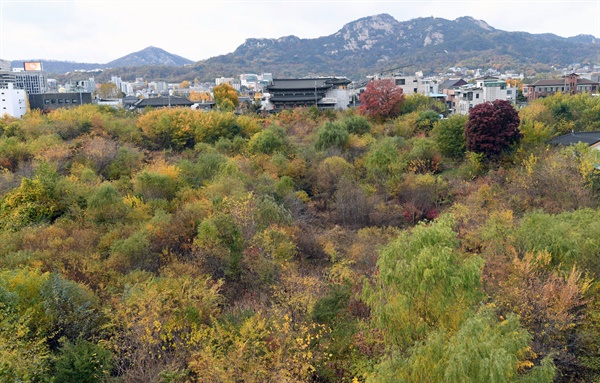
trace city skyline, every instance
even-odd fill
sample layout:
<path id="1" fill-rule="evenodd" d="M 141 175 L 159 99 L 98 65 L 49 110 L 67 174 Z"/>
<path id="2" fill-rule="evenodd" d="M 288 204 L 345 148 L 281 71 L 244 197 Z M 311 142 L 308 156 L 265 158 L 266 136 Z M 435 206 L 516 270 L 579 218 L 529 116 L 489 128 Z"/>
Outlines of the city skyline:
<path id="1" fill-rule="evenodd" d="M 172 2 L 131 0 L 120 1 L 64 0 L 59 1 L 41 0 L 0 0 L 0 58 L 11 60 L 43 59 L 92 63 L 106 63 L 149 46 L 159 47 L 171 53 L 196 61 L 232 52 L 248 38 L 275 38 L 292 35 L 305 39 L 334 34 L 346 24 L 363 17 L 386 13 L 401 21 L 430 16 L 452 20 L 466 15 L 484 21 L 496 29 L 534 33 L 552 33 L 564 37 L 586 34 L 600 37 L 600 0 L 553 1 L 473 0 L 455 1 L 315 1 L 311 0 L 293 1 L 266 0 L 262 1 L 200 1 L 176 0 Z"/>

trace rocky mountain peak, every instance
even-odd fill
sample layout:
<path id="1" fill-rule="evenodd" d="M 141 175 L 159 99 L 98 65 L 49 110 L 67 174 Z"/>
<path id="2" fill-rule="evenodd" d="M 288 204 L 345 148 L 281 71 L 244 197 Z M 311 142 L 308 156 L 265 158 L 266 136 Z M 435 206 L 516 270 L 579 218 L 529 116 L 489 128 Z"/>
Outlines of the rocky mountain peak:
<path id="1" fill-rule="evenodd" d="M 368 50 L 387 37 L 395 34 L 399 23 L 391 16 L 387 14 L 380 14 L 359 19 L 347 24 L 333 36 L 344 39 L 344 50 L 349 50 L 353 51 L 365 49 Z"/>
<path id="2" fill-rule="evenodd" d="M 456 19 L 455 22 L 460 23 L 468 23 L 473 24 L 485 30 L 489 31 L 493 31 L 496 29 L 492 27 L 489 24 L 482 20 L 478 20 L 474 18 L 469 16 L 464 16 L 466 17 L 461 17 Z"/>

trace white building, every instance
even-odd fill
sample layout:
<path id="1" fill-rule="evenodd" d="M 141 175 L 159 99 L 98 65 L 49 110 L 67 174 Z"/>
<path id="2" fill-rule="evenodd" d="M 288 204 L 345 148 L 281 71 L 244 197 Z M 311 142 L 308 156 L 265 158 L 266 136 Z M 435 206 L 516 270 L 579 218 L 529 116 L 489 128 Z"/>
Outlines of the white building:
<path id="1" fill-rule="evenodd" d="M 470 109 L 476 105 L 497 100 L 506 100 L 514 104 L 517 92 L 515 88 L 507 86 L 506 82 L 495 77 L 485 77 L 476 79 L 476 83 L 462 86 L 455 91 L 456 113 L 465 115 L 469 113 Z"/>
<path id="2" fill-rule="evenodd" d="M 8 84 L 8 89 L 0 89 L 0 116 L 8 115 L 13 117 L 20 118 L 27 112 L 26 92 L 21 89 L 14 89 L 13 84 Z"/>
<path id="3" fill-rule="evenodd" d="M 439 86 L 436 80 L 422 78 L 421 76 L 407 76 L 398 74 L 393 76 L 395 81 L 396 85 L 400 87 L 405 95 L 418 94 L 429 96 L 430 95 L 439 93 Z"/>
<path id="4" fill-rule="evenodd" d="M 251 90 L 258 91 L 259 77 L 257 74 L 241 74 L 239 77 L 241 87 L 245 87 Z"/>
<path id="5" fill-rule="evenodd" d="M 233 82 L 234 78 L 229 78 L 221 77 L 215 79 L 215 85 L 217 86 L 221 85 L 225 83 L 231 84 Z"/>

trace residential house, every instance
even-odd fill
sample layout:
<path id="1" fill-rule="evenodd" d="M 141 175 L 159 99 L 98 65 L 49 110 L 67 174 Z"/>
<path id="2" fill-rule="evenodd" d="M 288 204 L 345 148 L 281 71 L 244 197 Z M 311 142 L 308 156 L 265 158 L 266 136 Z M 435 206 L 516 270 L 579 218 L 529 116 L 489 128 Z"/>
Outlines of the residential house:
<path id="1" fill-rule="evenodd" d="M 469 84 L 461 86 L 455 90 L 455 113 L 462 114 L 469 114 L 470 109 L 479 104 L 490 102 L 497 100 L 505 100 L 514 103 L 517 90 L 507 85 L 506 82 L 495 77 L 489 76 L 475 79 L 475 84 Z"/>
<path id="2" fill-rule="evenodd" d="M 460 78 L 456 78 L 454 79 L 449 79 L 443 82 L 439 86 L 439 92 L 446 95 L 446 107 L 450 110 L 455 110 L 456 106 L 455 91 L 461 87 L 468 84 L 464 79 Z"/>
<path id="3" fill-rule="evenodd" d="M 596 131 L 592 132 L 573 132 L 556 137 L 550 140 L 549 143 L 555 145 L 570 146 L 581 142 L 586 144 L 596 150 L 600 150 L 600 131 Z"/>
<path id="4" fill-rule="evenodd" d="M 416 94 L 426 95 L 437 94 L 439 93 L 439 87 L 437 81 L 430 79 L 425 79 L 420 76 L 408 76 L 397 74 L 393 76 L 396 86 L 402 87 L 403 94 L 407 95 Z"/>

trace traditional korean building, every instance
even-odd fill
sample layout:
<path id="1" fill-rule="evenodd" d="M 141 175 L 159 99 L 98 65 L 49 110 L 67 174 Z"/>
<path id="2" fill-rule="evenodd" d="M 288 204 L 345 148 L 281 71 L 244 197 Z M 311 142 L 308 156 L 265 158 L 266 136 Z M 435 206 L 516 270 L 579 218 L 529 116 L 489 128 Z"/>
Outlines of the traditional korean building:
<path id="1" fill-rule="evenodd" d="M 273 79 L 272 83 L 266 87 L 266 91 L 270 96 L 268 100 L 267 109 L 272 109 L 276 111 L 286 109 L 290 109 L 296 107 L 309 107 L 315 105 L 321 109 L 347 109 L 349 102 L 349 92 L 346 86 L 352 82 L 346 78 L 327 77 L 325 78 L 285 79 Z"/>
<path id="2" fill-rule="evenodd" d="M 185 98 L 174 96 L 168 96 L 164 97 L 160 97 L 148 98 L 140 99 L 129 108 L 142 112 L 141 111 L 146 108 L 163 108 L 186 107 L 191 107 L 195 103 Z"/>

